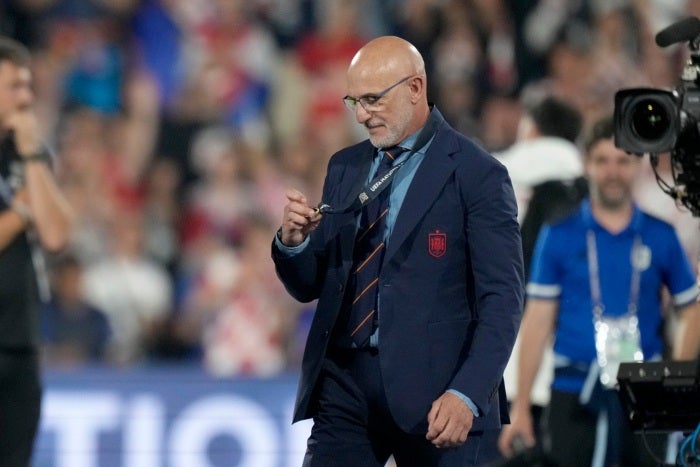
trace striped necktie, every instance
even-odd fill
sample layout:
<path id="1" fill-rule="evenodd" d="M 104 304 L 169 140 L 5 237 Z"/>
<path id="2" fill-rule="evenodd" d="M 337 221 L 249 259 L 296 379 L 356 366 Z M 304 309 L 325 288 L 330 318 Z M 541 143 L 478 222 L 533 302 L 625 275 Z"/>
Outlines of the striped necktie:
<path id="1" fill-rule="evenodd" d="M 391 186 L 389 186 L 363 208 L 358 232 L 355 242 L 352 271 L 354 288 L 354 292 L 347 329 L 353 345 L 360 348 L 368 346 L 370 337 L 375 329 L 377 321 L 377 300 L 379 280 L 385 245 L 384 236 Z M 374 178 L 380 177 L 390 170 L 393 162 L 406 150 L 400 147 L 394 147 L 383 150 L 383 156 Z"/>

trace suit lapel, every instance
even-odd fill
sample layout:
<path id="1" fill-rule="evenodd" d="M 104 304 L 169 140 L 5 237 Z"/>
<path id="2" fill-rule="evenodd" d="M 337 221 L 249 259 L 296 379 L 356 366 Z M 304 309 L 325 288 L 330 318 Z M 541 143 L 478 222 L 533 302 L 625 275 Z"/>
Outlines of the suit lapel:
<path id="1" fill-rule="evenodd" d="M 425 158 L 419 166 L 408 190 L 397 217 L 384 259 L 385 264 L 390 260 L 438 196 L 444 186 L 446 181 L 455 170 L 456 164 L 451 155 L 457 148 L 450 144 L 444 127 L 437 133 L 426 154 Z"/>
<path id="2" fill-rule="evenodd" d="M 338 185 L 338 207 L 346 206 L 352 203 L 360 192 L 365 186 L 375 151 L 374 148 L 368 141 L 367 144 L 358 149 L 355 154 L 351 155 L 351 163 L 347 164 L 345 171 L 341 179 L 335 181 Z M 349 245 L 352 247 L 344 250 L 342 255 L 344 275 L 348 275 L 352 265 L 353 257 L 353 248 L 358 227 L 357 221 L 360 211 L 338 214 L 337 225 L 340 245 Z"/>
<path id="3" fill-rule="evenodd" d="M 337 207 L 346 206 L 354 202 L 355 198 L 365 186 L 369 173 L 375 151 L 374 147 L 369 143 L 365 146 L 363 146 L 353 158 L 358 163 L 347 166 L 350 171 L 342 178 L 353 181 L 344 188 L 345 192 L 341 194 L 342 200 Z M 355 215 L 360 214 L 357 211 Z"/>

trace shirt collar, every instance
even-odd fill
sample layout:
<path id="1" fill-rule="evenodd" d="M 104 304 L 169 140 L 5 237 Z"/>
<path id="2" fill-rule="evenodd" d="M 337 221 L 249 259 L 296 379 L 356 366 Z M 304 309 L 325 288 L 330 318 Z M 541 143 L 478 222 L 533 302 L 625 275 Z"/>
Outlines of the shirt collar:
<path id="1" fill-rule="evenodd" d="M 592 229 L 606 231 L 608 231 L 596 221 L 592 213 L 590 199 L 585 199 L 581 204 L 581 210 L 583 221 L 586 227 Z M 639 233 L 641 229 L 642 217 L 642 213 L 636 204 L 633 204 L 633 210 L 632 217 L 628 225 L 620 233 L 620 234 L 628 232 L 635 233 Z"/>

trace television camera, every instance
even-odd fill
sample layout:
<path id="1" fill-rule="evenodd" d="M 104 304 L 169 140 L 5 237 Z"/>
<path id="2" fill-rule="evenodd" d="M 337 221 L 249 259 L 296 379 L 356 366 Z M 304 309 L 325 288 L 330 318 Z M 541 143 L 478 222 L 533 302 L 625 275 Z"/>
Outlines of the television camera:
<path id="1" fill-rule="evenodd" d="M 658 184 L 665 193 L 684 206 L 696 217 L 700 217 L 700 18 L 688 17 L 661 30 L 655 37 L 657 46 L 664 47 L 686 41 L 691 52 L 681 74 L 680 84 L 673 90 L 649 88 L 632 88 L 619 90 L 615 95 L 614 108 L 614 140 L 617 147 L 629 153 L 641 156 L 648 153 Z M 689 362 L 633 362 L 621 364 L 618 372 L 619 396 L 633 431 L 686 431 L 697 430 L 685 440 L 694 443 L 700 428 L 700 360 Z M 672 184 L 663 179 L 657 171 L 660 155 L 670 153 Z"/>
<path id="2" fill-rule="evenodd" d="M 658 183 L 662 191 L 687 208 L 693 215 L 700 218 L 700 18 L 688 17 L 669 26 L 657 34 L 655 39 L 658 46 L 663 47 L 687 41 L 690 51 L 690 56 L 681 74 L 681 82 L 674 90 L 648 88 L 631 88 L 619 90 L 615 95 L 614 120 L 615 124 L 614 139 L 617 147 L 640 157 L 647 152 Z M 670 153 L 672 184 L 660 176 L 657 170 L 660 154 Z"/>

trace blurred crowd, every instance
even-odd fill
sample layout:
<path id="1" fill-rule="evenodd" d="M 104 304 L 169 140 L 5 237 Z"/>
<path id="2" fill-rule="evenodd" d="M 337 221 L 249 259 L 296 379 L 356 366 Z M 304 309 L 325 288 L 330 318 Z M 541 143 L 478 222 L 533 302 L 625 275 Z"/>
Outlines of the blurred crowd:
<path id="1" fill-rule="evenodd" d="M 568 100 L 582 112 L 585 123 L 612 111 L 615 90 L 631 86 L 674 87 L 688 53 L 681 45 L 662 49 L 653 43 L 656 32 L 686 15 L 700 16 L 700 2 L 686 0 L 13 0 L 0 3 L 0 31 L 31 48 L 38 106 L 46 140 L 55 154 L 57 176 L 79 219 L 69 251 L 48 259 L 52 297 L 43 314 L 44 359 L 48 368 L 91 364 L 128 365 L 189 362 L 199 364 L 216 376 L 269 376 L 297 368 L 314 305 L 293 302 L 277 280 L 269 254 L 271 241 L 281 219 L 285 188 L 296 187 L 316 203 L 319 199 L 327 161 L 333 152 L 364 137 L 353 116 L 342 104 L 347 64 L 363 43 L 379 35 L 396 34 L 416 44 L 426 61 L 430 97 L 451 124 L 495 153 L 506 149 L 518 139 L 518 123 L 527 100 L 550 94 Z M 645 208 L 675 224 L 690 255 L 697 255 L 697 222 L 659 191 L 649 168 L 648 178 L 639 182 L 639 198 Z"/>

